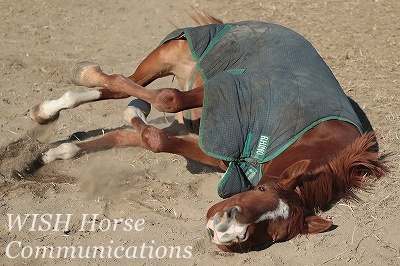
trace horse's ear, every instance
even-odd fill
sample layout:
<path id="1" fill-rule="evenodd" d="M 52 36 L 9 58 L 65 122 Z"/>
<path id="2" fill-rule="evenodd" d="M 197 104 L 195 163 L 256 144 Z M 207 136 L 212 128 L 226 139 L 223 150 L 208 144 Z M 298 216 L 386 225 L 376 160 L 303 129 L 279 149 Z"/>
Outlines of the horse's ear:
<path id="1" fill-rule="evenodd" d="M 302 160 L 298 162 L 297 162 L 290 166 L 280 175 L 279 179 L 279 183 L 283 189 L 287 190 L 292 190 L 298 185 L 300 177 L 305 173 L 307 168 L 310 163 L 310 160 Z"/>
<path id="2" fill-rule="evenodd" d="M 301 233 L 304 234 L 314 234 L 326 231 L 328 229 L 332 226 L 333 223 L 330 221 L 318 216 L 309 216 L 305 218 L 305 224 L 304 228 Z"/>

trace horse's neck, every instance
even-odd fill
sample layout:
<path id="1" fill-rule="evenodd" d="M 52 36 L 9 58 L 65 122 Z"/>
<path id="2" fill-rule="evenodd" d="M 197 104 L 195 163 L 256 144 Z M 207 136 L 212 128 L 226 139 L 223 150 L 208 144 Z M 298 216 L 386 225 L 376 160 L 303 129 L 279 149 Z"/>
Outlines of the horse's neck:
<path id="1" fill-rule="evenodd" d="M 344 184 L 340 177 L 330 166 L 332 161 L 355 140 L 360 137 L 358 129 L 349 123 L 335 120 L 331 120 L 318 125 L 311 130 L 307 132 L 293 144 L 274 159 L 263 165 L 263 177 L 260 182 L 261 184 L 267 180 L 269 176 L 280 176 L 285 169 L 298 161 L 306 159 L 311 161 L 308 167 L 309 172 L 312 173 L 310 177 L 298 187 L 296 191 L 299 195 L 299 197 L 306 208 L 311 211 L 328 208 L 333 203 L 347 190 L 337 184 Z"/>
<path id="2" fill-rule="evenodd" d="M 302 203 L 310 213 L 313 213 L 320 210 L 324 211 L 328 209 L 332 204 L 339 200 L 342 194 L 345 190 L 345 188 L 337 185 L 341 183 L 338 176 L 330 170 L 328 166 L 320 167 L 319 169 L 323 171 L 319 171 L 307 177 L 309 180 L 304 181 L 300 186 L 296 188 L 296 192 L 298 195 Z"/>
<path id="3" fill-rule="evenodd" d="M 339 153 L 334 159 L 327 163 L 318 167 L 304 177 L 303 181 L 296 191 L 300 199 L 308 211 L 312 212 L 320 210 L 327 210 L 332 204 L 341 199 L 358 199 L 355 193 L 355 188 L 360 189 L 364 189 L 368 182 L 365 180 L 378 178 L 386 174 L 388 170 L 376 149 L 375 133 L 371 132 L 358 138 Z"/>
<path id="4" fill-rule="evenodd" d="M 310 160 L 309 170 L 315 169 L 322 165 L 326 164 L 333 160 L 337 154 L 343 150 L 355 140 L 361 136 L 358 129 L 349 123 L 336 120 L 330 120 L 320 124 L 305 133 L 294 143 L 287 148 L 278 156 L 267 163 L 263 164 L 263 176 L 274 176 L 279 177 L 284 170 L 293 164 L 301 160 Z"/>

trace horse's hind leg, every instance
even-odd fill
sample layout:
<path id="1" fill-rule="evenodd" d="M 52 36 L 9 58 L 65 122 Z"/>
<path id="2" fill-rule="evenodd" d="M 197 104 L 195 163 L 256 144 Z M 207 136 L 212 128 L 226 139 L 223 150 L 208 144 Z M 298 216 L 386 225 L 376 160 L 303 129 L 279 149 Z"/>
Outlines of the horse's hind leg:
<path id="1" fill-rule="evenodd" d="M 103 98 L 109 94 L 118 93 L 135 97 L 147 102 L 160 111 L 173 113 L 202 106 L 203 102 L 203 87 L 196 83 L 198 87 L 192 90 L 183 92 L 176 89 L 168 88 L 153 90 L 149 90 L 144 87 L 156 79 L 164 76 L 173 75 L 177 76 L 180 81 L 188 79 L 192 71 L 195 66 L 195 62 L 191 55 L 190 49 L 186 41 L 178 40 L 173 40 L 160 46 L 150 53 L 141 63 L 136 70 L 131 76 L 127 77 L 118 74 L 110 75 L 105 74 L 99 66 L 88 63 L 82 63 L 77 65 L 74 69 L 72 75 L 72 80 L 74 84 L 88 87 L 103 87 L 100 91 Z"/>
<path id="2" fill-rule="evenodd" d="M 152 105 L 160 111 L 173 113 L 202 106 L 203 100 L 203 87 L 199 87 L 186 92 L 182 92 L 176 89 L 170 89 L 168 88 L 156 90 L 149 90 L 121 75 L 105 75 L 98 66 L 90 66 L 84 66 L 80 75 L 81 79 L 79 82 L 75 79 L 74 83 L 91 87 L 104 87 L 100 89 L 81 92 L 68 92 L 58 99 L 45 101 L 34 107 L 30 110 L 30 116 L 32 120 L 40 124 L 46 124 L 58 118 L 59 114 L 61 110 L 73 108 L 84 103 L 108 99 L 120 99 L 132 96 L 136 97 Z"/>
<path id="3" fill-rule="evenodd" d="M 120 99 L 127 98 L 130 96 L 124 93 L 118 92 L 112 92 L 106 89 L 97 89 L 89 91 L 79 92 L 68 91 L 61 97 L 57 99 L 51 100 L 47 100 L 33 107 L 30 111 L 30 116 L 32 120 L 40 124 L 46 124 L 57 119 L 61 110 L 69 109 L 74 108 L 84 103 L 108 99 Z M 95 65 L 84 62 L 76 65 L 71 71 L 71 78 L 73 82 L 76 74 L 77 68 L 86 68 L 95 67 Z"/>
<path id="4" fill-rule="evenodd" d="M 103 73 L 99 66 L 86 62 L 79 63 L 71 70 L 71 79 L 74 84 L 89 87 L 103 87 L 99 89 L 85 92 L 68 92 L 59 99 L 46 101 L 38 105 L 31 109 L 30 114 L 32 120 L 40 124 L 45 124 L 57 119 L 61 110 L 73 108 L 81 104 L 88 102 L 110 99 L 117 99 L 126 98 L 132 96 L 139 98 L 151 104 L 161 111 L 170 112 L 174 112 L 195 107 L 200 107 L 202 104 L 202 90 L 193 90 L 185 94 L 187 100 L 181 100 L 184 98 L 178 90 L 174 89 L 164 89 L 152 91 L 143 88 L 156 79 L 165 76 L 174 74 L 181 77 L 186 75 L 186 70 L 182 70 L 182 67 L 177 67 L 175 71 L 173 66 L 181 66 L 180 61 L 188 61 L 181 59 L 191 55 L 187 43 L 180 40 L 174 40 L 160 46 L 148 55 L 141 63 L 132 75 L 128 77 L 120 75 L 107 75 Z"/>
<path id="5" fill-rule="evenodd" d="M 140 99 L 151 104 L 153 106 L 160 111 L 173 113 L 202 106 L 203 102 L 203 96 L 204 90 L 202 86 L 184 92 L 171 88 L 166 88 L 154 90 L 149 90 L 134 81 L 136 77 L 136 72 L 129 78 L 119 74 L 108 75 L 102 72 L 101 67 L 94 65 L 86 65 L 82 64 L 76 71 L 73 81 L 76 85 L 80 85 L 88 87 L 101 87 L 109 92 L 126 94 Z M 168 74 L 160 69 L 157 77 L 161 77 Z M 150 75 L 145 80 L 153 80 L 156 76 Z M 145 84 L 148 83 L 143 80 L 140 81 Z M 154 70 L 148 70 L 153 74 Z"/>

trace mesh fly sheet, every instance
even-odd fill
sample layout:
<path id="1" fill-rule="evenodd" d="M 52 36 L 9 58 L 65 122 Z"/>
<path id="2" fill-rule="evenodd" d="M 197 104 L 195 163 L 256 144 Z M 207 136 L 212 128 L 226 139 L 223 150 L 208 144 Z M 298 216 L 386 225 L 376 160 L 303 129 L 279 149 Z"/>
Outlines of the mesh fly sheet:
<path id="1" fill-rule="evenodd" d="M 255 187 L 261 178 L 261 165 L 276 157 L 306 132 L 320 123 L 334 119 L 352 123 L 362 131 L 362 126 L 350 103 L 330 69 L 310 43 L 300 35 L 285 27 L 263 22 L 247 21 L 230 24 L 216 24 L 176 30 L 167 36 L 162 43 L 175 38 L 185 37 L 189 43 L 193 57 L 197 62 L 197 69 L 205 80 L 205 91 L 199 138 L 200 148 L 209 155 L 230 162 L 229 167 L 218 187 L 218 192 L 222 199 Z"/>

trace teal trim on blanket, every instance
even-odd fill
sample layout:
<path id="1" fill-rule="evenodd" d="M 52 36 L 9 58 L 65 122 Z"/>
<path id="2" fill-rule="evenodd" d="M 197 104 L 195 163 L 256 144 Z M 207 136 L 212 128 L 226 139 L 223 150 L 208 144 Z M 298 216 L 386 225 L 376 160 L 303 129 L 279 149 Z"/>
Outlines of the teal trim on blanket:
<path id="1" fill-rule="evenodd" d="M 206 154 L 215 158 L 229 162 L 239 162 L 242 160 L 252 163 L 256 162 L 260 164 L 268 162 L 273 159 L 279 155 L 289 147 L 303 135 L 308 131 L 316 126 L 321 123 L 331 120 L 337 120 L 347 122 L 357 127 L 357 128 L 362 135 L 363 131 L 354 121 L 340 117 L 333 116 L 329 116 L 321 119 L 312 123 L 306 127 L 297 134 L 291 138 L 275 152 L 268 156 L 261 159 L 255 155 L 255 158 L 251 157 L 240 159 L 224 156 L 210 152 L 203 148 L 202 139 L 203 138 L 199 137 L 199 145 Z M 202 132 L 200 130 L 200 135 Z"/>
<path id="2" fill-rule="evenodd" d="M 230 163 L 227 170 L 226 171 L 223 177 L 218 184 L 217 189 L 218 195 L 223 198 L 225 198 L 221 195 L 223 195 L 225 191 L 224 190 L 225 184 L 228 180 L 230 176 L 230 174 L 233 168 L 232 165 L 233 167 L 232 163 Z"/>
<path id="3" fill-rule="evenodd" d="M 228 32 L 232 25 L 228 24 L 218 32 L 218 33 L 210 42 L 206 49 L 205 50 L 200 57 L 198 57 L 195 51 L 194 44 L 192 39 L 186 28 L 185 32 L 184 30 L 186 38 L 189 44 L 190 50 L 193 57 L 196 62 L 196 68 L 199 72 L 201 75 L 204 81 L 204 85 L 205 87 L 208 80 L 200 64 L 201 60 L 205 57 L 218 42 L 223 36 L 226 32 Z M 192 78 L 194 82 L 194 75 Z M 193 86 L 193 83 L 190 85 Z M 190 89 L 192 89 L 191 86 Z"/>
<path id="4" fill-rule="evenodd" d="M 208 53 L 218 42 L 223 36 L 231 27 L 232 26 L 228 24 L 224 26 L 224 27 L 211 41 L 205 50 L 200 57 L 198 57 L 195 51 L 193 42 L 191 38 L 191 36 L 188 32 L 188 30 L 184 30 L 185 34 L 185 36 L 189 44 L 190 50 L 193 57 L 196 62 L 196 69 L 193 73 L 190 79 L 188 90 L 192 90 L 195 78 L 197 71 L 199 72 L 202 77 L 204 81 L 204 86 L 206 86 L 207 78 L 204 73 L 200 65 L 200 62 Z M 190 111 L 188 110 L 186 117 L 186 119 L 190 120 L 191 116 L 190 115 Z M 236 72 L 239 73 L 243 73 L 244 71 L 245 70 L 240 70 Z"/>
<path id="5" fill-rule="evenodd" d="M 229 24 L 227 24 L 223 29 L 219 31 L 217 35 L 212 39 L 207 47 L 201 56 L 200 55 L 199 61 L 201 61 L 208 53 L 220 40 L 227 31 L 229 31 L 232 26 Z"/>
<path id="6" fill-rule="evenodd" d="M 231 69 L 225 70 L 228 72 L 235 75 L 242 74 L 247 70 L 243 68 L 244 69 Z"/>
<path id="7" fill-rule="evenodd" d="M 194 45 L 190 35 L 185 30 L 185 35 L 189 44 L 190 50 L 193 57 L 196 62 L 196 69 L 202 77 L 204 81 L 204 87 L 208 86 L 209 81 L 202 68 L 200 62 L 211 50 L 218 42 L 223 36 L 227 32 L 228 32 L 232 25 L 226 24 L 223 29 L 219 31 L 217 35 L 212 39 L 210 43 L 200 57 L 198 57 L 195 51 Z M 208 155 L 215 158 L 226 161 L 234 161 L 237 159 L 212 153 L 205 150 L 200 137 L 199 138 L 199 145 L 204 152 Z M 246 69 L 231 69 L 232 73 L 239 74 L 244 73 Z M 207 100 L 205 97 L 203 104 L 203 110 L 208 106 Z M 200 136 L 204 133 L 200 129 L 199 136 Z M 190 86 L 193 86 L 193 83 L 191 81 Z M 192 76 L 191 80 L 194 79 Z M 201 119 L 200 121 L 200 122 L 204 119 Z M 200 128 L 201 129 L 201 125 Z"/>
<path id="8" fill-rule="evenodd" d="M 207 111 L 207 106 L 209 106 L 207 97 L 204 97 L 202 110 L 203 109 L 200 121 L 200 126 L 198 142 L 199 142 L 199 146 L 204 153 L 208 155 L 217 159 L 225 161 L 230 162 L 238 161 L 237 158 L 226 156 L 216 153 L 211 152 L 207 149 L 205 147 L 203 141 L 203 137 L 204 131 L 201 129 L 203 129 L 202 124 L 204 120 L 204 116 L 206 109 Z M 204 81 L 204 86 L 207 86 L 208 81 Z"/>
<path id="9" fill-rule="evenodd" d="M 363 131 L 355 122 L 354 122 L 348 119 L 347 119 L 340 117 L 334 116 L 330 116 L 318 120 L 312 123 L 308 126 L 306 127 L 297 134 L 291 138 L 274 153 L 273 153 L 269 156 L 265 157 L 260 163 L 265 163 L 273 159 L 283 152 L 284 151 L 296 141 L 305 133 L 319 124 L 330 120 L 337 120 L 347 122 L 357 127 L 357 128 L 362 135 Z"/>

